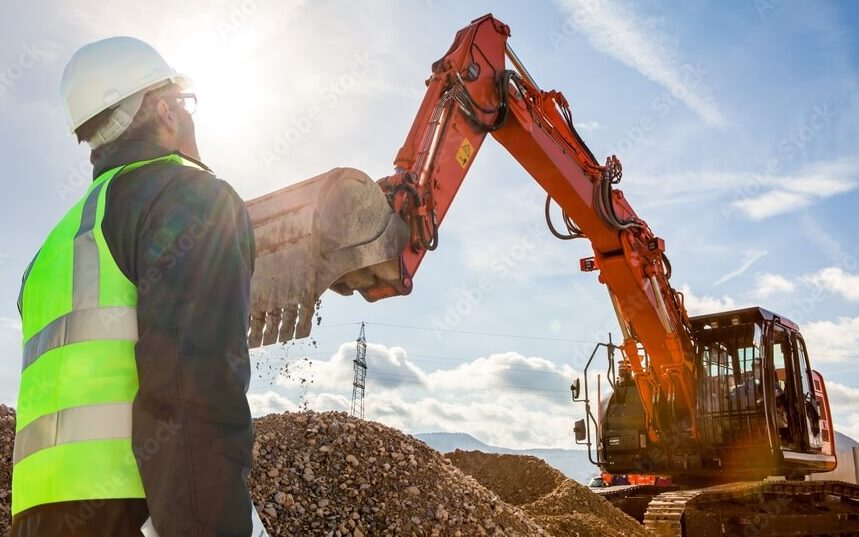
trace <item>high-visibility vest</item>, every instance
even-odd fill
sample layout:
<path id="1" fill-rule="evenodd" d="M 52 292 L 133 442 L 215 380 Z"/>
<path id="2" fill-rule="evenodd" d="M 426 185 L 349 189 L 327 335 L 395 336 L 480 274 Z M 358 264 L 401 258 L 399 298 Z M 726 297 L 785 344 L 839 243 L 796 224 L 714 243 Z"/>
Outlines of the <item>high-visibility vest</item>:
<path id="1" fill-rule="evenodd" d="M 121 272 L 106 243 L 102 228 L 109 183 L 118 175 L 150 163 L 161 162 L 200 167 L 174 153 L 160 158 L 140 161 L 106 171 L 91 184 L 85 196 L 65 216 L 52 231 L 24 275 L 19 301 L 22 318 L 23 344 L 22 375 L 18 399 L 16 434 L 13 459 L 12 516 L 35 506 L 56 502 L 146 497 L 131 445 L 132 403 L 139 388 L 134 348 L 138 337 L 136 305 L 138 297 L 136 286 Z"/>

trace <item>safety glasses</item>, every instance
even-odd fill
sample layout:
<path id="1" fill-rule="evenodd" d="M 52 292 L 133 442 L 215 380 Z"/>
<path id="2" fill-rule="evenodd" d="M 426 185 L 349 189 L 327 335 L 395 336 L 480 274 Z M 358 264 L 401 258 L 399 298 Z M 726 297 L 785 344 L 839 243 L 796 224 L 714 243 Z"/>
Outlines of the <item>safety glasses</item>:
<path id="1" fill-rule="evenodd" d="M 176 96 L 178 104 L 184 108 L 189 114 L 193 114 L 195 112 L 197 105 L 197 99 L 195 93 L 181 93 Z"/>

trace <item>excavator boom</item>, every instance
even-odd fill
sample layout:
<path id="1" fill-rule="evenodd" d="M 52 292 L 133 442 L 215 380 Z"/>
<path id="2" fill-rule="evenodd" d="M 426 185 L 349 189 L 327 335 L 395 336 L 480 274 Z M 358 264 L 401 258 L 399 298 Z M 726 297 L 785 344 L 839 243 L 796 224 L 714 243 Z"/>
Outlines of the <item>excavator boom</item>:
<path id="1" fill-rule="evenodd" d="M 252 287 L 251 345 L 307 335 L 311 324 L 298 312 L 308 312 L 327 286 L 341 293 L 360 292 L 368 301 L 408 294 L 423 257 L 438 246 L 440 226 L 487 135 L 493 135 L 547 192 L 547 203 L 553 199 L 562 209 L 570 238 L 587 238 L 593 247 L 594 256 L 581 262 L 583 270 L 600 272 L 600 281 L 606 285 L 624 336 L 624 351 L 646 409 L 649 437 L 654 443 L 668 434 L 695 437 L 693 344 L 681 295 L 669 286 L 670 273 L 663 241 L 655 236 L 615 187 L 623 175 L 619 160 L 612 156 L 602 166 L 576 132 L 567 100 L 559 91 L 542 91 L 508 45 L 509 27 L 488 14 L 459 31 L 447 53 L 433 64 L 425 96 L 405 140 L 394 161 L 394 173 L 377 182 L 378 193 L 360 191 L 383 200 L 373 214 L 357 203 L 327 200 L 349 184 L 330 172 L 248 203 L 262 252 Z M 388 258 L 348 255 L 349 246 L 366 251 L 374 239 L 385 245 L 371 248 L 375 254 L 391 254 Z M 391 237 L 403 238 L 401 233 L 381 234 L 381 230 L 391 228 L 398 217 L 408 239 L 400 245 Z M 338 255 L 311 250 L 334 241 Z M 334 235 L 318 235 L 324 229 Z"/>
<path id="2" fill-rule="evenodd" d="M 584 399 L 578 381 L 572 385 L 574 398 L 586 402 L 586 419 L 575 425 L 576 437 L 591 447 L 590 424 L 597 425 L 597 463 L 606 472 L 670 475 L 675 485 L 695 488 L 665 492 L 646 501 L 638 517 L 658 535 L 715 535 L 748 533 L 749 520 L 763 521 L 755 535 L 859 534 L 859 486 L 827 482 L 805 483 L 796 478 L 836 468 L 835 441 L 823 377 L 812 370 L 799 328 L 787 319 L 759 307 L 689 318 L 681 294 L 670 286 L 671 269 L 663 240 L 654 234 L 617 187 L 623 171 L 615 155 L 600 163 L 576 132 L 568 102 L 561 92 L 541 89 L 508 44 L 510 28 L 488 14 L 459 31 L 447 53 L 432 65 L 426 93 L 402 147 L 397 153 L 392 174 L 375 182 L 358 170 L 339 168 L 246 203 L 255 229 L 258 257 L 251 286 L 250 347 L 309 336 L 318 299 L 327 288 L 346 295 L 358 291 L 368 302 L 408 294 L 425 255 L 439 246 L 441 225 L 488 134 L 501 144 L 546 192 L 546 218 L 551 232 L 560 239 L 587 239 L 594 255 L 579 262 L 583 272 L 596 272 L 607 290 L 623 336 L 622 345 L 600 344 L 608 349 L 612 395 L 599 405 L 599 420 L 591 416 L 586 369 Z M 552 201 L 561 208 L 565 232 L 556 230 L 549 215 Z M 793 479 L 785 485 L 749 481 L 780 474 Z M 782 512 L 761 512 L 760 499 L 784 506 Z M 614 351 L 622 354 L 615 376 Z M 786 519 L 785 512 L 803 514 Z M 710 484 L 745 481 L 716 487 Z"/>

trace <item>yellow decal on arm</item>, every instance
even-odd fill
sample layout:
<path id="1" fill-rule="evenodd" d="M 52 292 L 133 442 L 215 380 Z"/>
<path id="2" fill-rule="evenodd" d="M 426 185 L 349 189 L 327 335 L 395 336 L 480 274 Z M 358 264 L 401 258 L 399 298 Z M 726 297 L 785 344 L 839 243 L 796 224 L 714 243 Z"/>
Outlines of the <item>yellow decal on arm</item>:
<path id="1" fill-rule="evenodd" d="M 465 169 L 474 152 L 474 148 L 467 138 L 464 138 L 455 156 L 457 161 L 463 169 Z"/>

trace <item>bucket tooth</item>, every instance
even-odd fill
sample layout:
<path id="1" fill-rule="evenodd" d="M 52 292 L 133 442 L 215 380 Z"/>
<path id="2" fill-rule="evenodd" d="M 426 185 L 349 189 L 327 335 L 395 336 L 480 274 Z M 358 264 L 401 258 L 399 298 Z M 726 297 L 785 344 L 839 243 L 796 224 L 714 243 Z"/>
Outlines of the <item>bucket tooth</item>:
<path id="1" fill-rule="evenodd" d="M 265 330 L 262 343 L 264 345 L 269 345 L 277 342 L 281 321 L 281 310 L 278 308 L 274 308 L 276 309 L 268 314 L 266 319 Z"/>
<path id="2" fill-rule="evenodd" d="M 298 316 L 298 304 L 288 304 L 284 309 L 284 319 L 282 323 L 278 340 L 282 342 L 286 342 L 294 339 L 296 323 Z"/>
<path id="3" fill-rule="evenodd" d="M 328 287 L 341 294 L 350 295 L 357 290 L 365 296 L 368 288 L 381 284 L 401 281 L 400 257 L 409 237 L 409 227 L 392 210 L 384 193 L 378 185 L 364 173 L 351 168 L 336 168 L 323 174 L 246 202 L 254 231 L 257 255 L 251 286 L 250 306 L 251 320 L 249 347 L 309 336 L 312 328 L 316 302 Z M 267 319 L 261 340 L 259 319 Z"/>
<path id="4" fill-rule="evenodd" d="M 249 322 L 248 346 L 251 348 L 255 348 L 260 346 L 263 338 L 263 331 L 265 323 L 265 316 L 251 315 Z"/>

